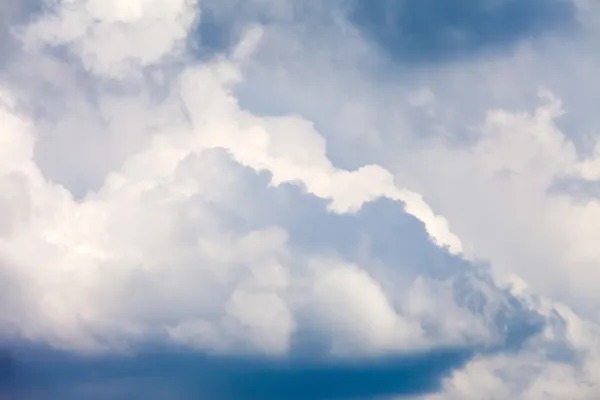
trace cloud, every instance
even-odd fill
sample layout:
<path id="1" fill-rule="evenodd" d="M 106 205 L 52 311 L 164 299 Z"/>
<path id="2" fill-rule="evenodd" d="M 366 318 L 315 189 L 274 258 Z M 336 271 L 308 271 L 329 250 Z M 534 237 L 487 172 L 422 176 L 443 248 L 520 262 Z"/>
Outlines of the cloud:
<path id="1" fill-rule="evenodd" d="M 237 60 L 250 50 L 257 36 L 252 31 L 234 52 L 231 59 L 188 68 L 170 77 L 174 103 L 149 100 L 158 119 L 138 121 L 138 129 L 153 133 L 138 153 L 131 154 L 120 168 L 109 174 L 102 186 L 77 200 L 64 186 L 48 182 L 34 161 L 36 124 L 15 108 L 15 102 L 7 92 L 2 114 L 8 128 L 3 134 L 3 173 L 5 184 L 6 237 L 2 243 L 6 274 L 33 287 L 30 293 L 21 293 L 26 319 L 7 310 L 5 327 L 29 339 L 45 341 L 60 347 L 91 350 L 127 347 L 153 334 L 215 352 L 246 351 L 281 353 L 288 351 L 295 321 L 288 294 L 292 272 L 315 280 L 309 266 L 320 262 L 318 253 L 311 257 L 293 254 L 284 225 L 247 224 L 253 213 L 237 199 L 252 196 L 261 187 L 295 181 L 301 182 L 309 193 L 331 201 L 330 209 L 341 213 L 358 211 L 363 203 L 381 196 L 409 200 L 413 213 L 423 217 L 443 243 L 450 236 L 449 246 L 457 245 L 447 228 L 420 199 L 395 188 L 387 171 L 372 165 L 354 172 L 335 169 L 326 159 L 321 137 L 299 117 L 259 118 L 239 109 L 228 87 L 239 79 Z M 40 19 L 25 32 L 26 45 L 38 28 L 47 33 L 52 29 L 69 35 L 50 41 L 47 45 L 66 45 L 76 53 L 88 39 L 78 28 L 64 33 L 73 12 L 82 16 L 91 4 L 79 3 L 57 9 L 59 18 Z M 121 70 L 105 69 L 106 65 L 122 65 L 120 56 L 113 59 L 92 47 L 85 52 L 100 64 L 82 64 L 91 74 L 111 79 L 140 79 Z M 101 15 L 110 25 L 117 16 L 126 26 L 116 25 L 115 30 L 128 29 L 127 24 L 146 26 L 142 8 L 106 9 Z M 367 274 L 362 273 L 358 285 L 367 284 L 366 297 L 373 295 L 391 319 L 401 321 Z M 147 112 L 137 96 L 99 95 L 108 110 L 115 110 L 116 103 Z M 258 171 L 269 171 L 272 180 L 245 189 L 240 185 Z M 103 113 L 118 133 L 122 128 L 121 118 L 129 119 L 131 115 Z M 342 273 L 352 273 L 353 267 L 335 259 L 330 262 Z M 297 143 L 277 140 L 276 132 L 284 132 Z M 136 68 L 149 67 L 155 60 L 140 58 Z M 298 270 L 291 271 L 287 263 L 297 258 Z M 396 344 L 374 342 L 374 348 Z M 214 147 L 228 150 L 228 154 L 213 151 Z M 179 12 L 171 17 L 179 21 Z M 33 246 L 34 252 L 22 251 Z"/>
<path id="2" fill-rule="evenodd" d="M 53 46 L 64 45 L 75 54 L 89 71 L 99 75 L 116 76 L 136 72 L 139 68 L 149 66 L 161 60 L 166 56 L 175 55 L 180 51 L 195 17 L 195 0 L 180 0 L 168 2 L 126 1 L 128 2 L 91 0 L 68 3 L 60 3 L 53 11 L 55 15 L 44 15 L 35 23 L 29 25 L 23 34 L 25 46 L 32 48 L 49 45 Z"/>
<path id="3" fill-rule="evenodd" d="M 306 40 L 306 50 L 300 50 L 298 58 L 318 53 L 310 65 L 295 63 L 293 54 L 276 61 L 269 57 L 276 47 L 264 49 L 262 65 L 254 65 L 249 79 L 239 91 L 242 101 L 259 109 L 275 107 L 277 114 L 293 108 L 310 117 L 327 138 L 328 151 L 336 163 L 349 165 L 376 162 L 394 173 L 396 182 L 424 195 L 425 200 L 449 220 L 451 209 L 462 210 L 454 223 L 461 225 L 468 220 L 480 226 L 477 232 L 458 231 L 451 221 L 450 225 L 465 247 L 465 240 L 489 240 L 498 250 L 498 264 L 493 269 L 501 271 L 500 264 L 506 265 L 506 272 L 533 273 L 525 279 L 530 283 L 549 284 L 547 264 L 568 275 L 563 266 L 574 264 L 549 254 L 548 250 L 556 247 L 545 240 L 532 241 L 525 238 L 547 236 L 550 225 L 556 227 L 573 222 L 573 232 L 582 231 L 572 218 L 562 215 L 549 222 L 545 211 L 536 212 L 539 198 L 554 203 L 567 213 L 580 213 L 584 207 L 566 211 L 568 199 L 547 196 L 547 187 L 559 177 L 571 174 L 578 176 L 593 165 L 594 131 L 598 125 L 595 113 L 588 113 L 583 102 L 573 99 L 595 91 L 585 88 L 594 82 L 589 75 L 576 72 L 598 61 L 589 52 L 588 43 L 582 35 L 576 43 L 570 38 L 530 41 L 511 54 L 477 60 L 466 60 L 413 72 L 402 68 L 390 69 L 387 63 L 366 67 L 361 62 L 364 55 L 362 47 L 337 48 L 326 54 L 316 41 Z M 504 171 L 493 177 L 474 178 L 485 166 L 491 153 L 512 164 L 513 176 Z M 505 117 L 510 125 L 498 132 L 501 142 L 488 142 L 489 153 L 473 157 L 480 145 L 490 137 L 486 132 L 505 124 L 499 120 Z M 433 92 L 426 110 L 410 105 L 415 93 Z M 525 234 L 508 253 L 505 249 L 516 233 L 538 228 L 540 232 Z M 525 145 L 522 141 L 534 136 L 537 129 L 551 142 Z M 556 290 L 543 289 L 545 295 L 557 296 L 566 281 L 563 276 L 553 280 Z M 542 83 L 560 97 L 559 102 L 537 95 Z M 267 70 L 285 67 L 288 73 L 270 77 L 276 83 L 266 84 Z M 525 257 L 518 247 L 543 243 L 534 255 Z M 516 181 L 513 191 L 506 191 L 501 175 Z M 581 243 L 587 239 L 574 240 L 571 234 L 564 236 L 564 242 Z M 520 261 L 499 259 L 518 252 Z M 508 229 L 502 245 L 498 239 L 504 225 Z M 341 39 L 335 28 L 330 31 L 334 43 Z M 473 257 L 494 260 L 490 254 L 479 253 Z M 507 210 L 498 219 L 495 204 Z M 535 186 L 539 196 L 525 201 Z M 585 127 L 586 135 L 572 124 Z M 538 275 L 532 276 L 536 266 L 541 266 Z M 563 60 L 559 71 L 555 59 Z M 522 211 L 507 209 L 513 205 Z M 318 98 L 309 94 L 319 91 Z M 591 213 L 594 205 L 587 204 Z M 259 85 L 266 90 L 259 93 Z M 352 35 L 347 42 L 354 43 Z M 530 163 L 543 163 L 538 167 Z"/>
<path id="4" fill-rule="evenodd" d="M 0 309 L 0 333 L 9 350 L 24 340 L 57 349 L 76 359 L 55 374 L 15 353 L 1 361 L 3 382 L 15 382 L 14 371 L 46 388 L 58 382 L 61 390 L 97 390 L 98 384 L 81 375 L 70 380 L 68 370 L 98 369 L 134 381 L 115 383 L 114 393 L 137 391 L 149 379 L 147 365 L 160 369 L 166 358 L 144 359 L 144 347 L 177 346 L 201 355 L 191 361 L 208 396 L 239 398 L 253 390 L 259 398 L 272 398 L 274 389 L 305 398 L 344 398 L 431 393 L 447 398 L 479 398 L 490 391 L 507 398 L 542 398 L 541 382 L 561 381 L 571 385 L 567 393 L 557 386 L 548 389 L 555 398 L 590 397 L 598 366 L 596 275 L 588 272 L 598 259 L 595 228 L 588 223 L 598 215 L 595 202 L 582 203 L 549 191 L 559 177 L 597 180 L 597 154 L 585 155 L 560 123 L 567 105 L 551 86 L 535 95 L 542 83 L 529 78 L 548 60 L 547 44 L 569 55 L 586 46 L 570 46 L 567 38 L 540 38 L 529 33 L 563 24 L 551 2 L 538 14 L 524 12 L 523 26 L 509 27 L 502 15 L 514 11 L 507 2 L 494 11 L 453 8 L 462 28 L 481 37 L 471 50 L 478 53 L 499 35 L 524 45 L 513 53 L 474 58 L 455 58 L 464 48 L 440 43 L 434 31 L 430 51 L 449 48 L 456 62 L 426 71 L 406 71 L 406 76 L 394 76 L 403 67 L 389 64 L 356 21 L 345 19 L 345 3 L 299 7 L 289 2 L 272 2 L 108 1 L 55 2 L 12 28 L 18 46 L 2 69 L 0 111 L 0 273 L 3 288 Z M 155 394 L 186 389 L 192 378 L 176 367 Z M 90 353 L 114 358 L 119 353 L 134 354 L 129 367 L 82 357 Z M 481 22 L 499 22 L 488 36 L 480 34 Z M 228 371 L 221 382 L 208 372 L 217 368 Z M 484 16 L 477 24 L 467 24 L 475 14 Z M 547 68 L 539 76 L 555 77 Z M 347 383 L 330 388 L 335 379 Z M 209 38 L 213 28 L 221 38 Z"/>

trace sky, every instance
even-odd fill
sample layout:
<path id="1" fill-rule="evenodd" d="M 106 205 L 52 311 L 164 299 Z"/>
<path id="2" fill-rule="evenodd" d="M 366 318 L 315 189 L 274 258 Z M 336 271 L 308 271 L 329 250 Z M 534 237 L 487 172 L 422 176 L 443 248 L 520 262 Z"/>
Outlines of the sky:
<path id="1" fill-rule="evenodd" d="M 589 0 L 107 0 L 0 0 L 0 398 L 37 399 L 380 400 L 545 400 L 600 399 L 600 223 L 600 118 L 595 107 L 600 101 L 599 3 Z"/>

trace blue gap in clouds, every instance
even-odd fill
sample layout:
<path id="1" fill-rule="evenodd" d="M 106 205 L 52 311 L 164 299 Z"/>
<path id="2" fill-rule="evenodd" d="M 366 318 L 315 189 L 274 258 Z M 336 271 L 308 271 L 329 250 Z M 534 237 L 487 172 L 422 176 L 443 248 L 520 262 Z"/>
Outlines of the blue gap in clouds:
<path id="1" fill-rule="evenodd" d="M 389 358 L 332 362 L 324 362 L 290 359 L 282 360 L 227 358 L 212 358 L 201 355 L 172 351 L 159 351 L 131 357 L 84 357 L 37 349 L 21 351 L 19 358 L 6 352 L 0 359 L 0 394 L 33 399 L 57 398 L 74 399 L 84 396 L 88 399 L 173 399 L 268 400 L 285 399 L 289 400 L 366 399 L 427 393 L 439 388 L 441 379 L 470 359 L 473 352 L 467 349 L 447 349 Z"/>
<path id="2" fill-rule="evenodd" d="M 373 40 L 393 59 L 405 63 L 437 62 L 477 55 L 482 52 L 490 50 L 502 50 L 508 48 L 522 40 L 557 30 L 567 31 L 577 26 L 575 6 L 571 0 L 350 0 L 350 19 L 369 38 Z"/>
<path id="3" fill-rule="evenodd" d="M 569 196 L 573 199 L 582 203 L 585 203 L 590 201 L 600 199 L 600 180 L 586 180 L 574 177 L 564 176 L 562 177 L 558 177 L 552 184 L 547 191 L 550 195 L 560 195 Z"/>
<path id="4" fill-rule="evenodd" d="M 195 54 L 200 58 L 210 58 L 224 51 L 229 50 L 233 43 L 235 35 L 232 31 L 233 27 L 226 23 L 220 20 L 213 10 L 207 7 L 202 9 L 194 38 L 197 42 L 198 50 Z"/>

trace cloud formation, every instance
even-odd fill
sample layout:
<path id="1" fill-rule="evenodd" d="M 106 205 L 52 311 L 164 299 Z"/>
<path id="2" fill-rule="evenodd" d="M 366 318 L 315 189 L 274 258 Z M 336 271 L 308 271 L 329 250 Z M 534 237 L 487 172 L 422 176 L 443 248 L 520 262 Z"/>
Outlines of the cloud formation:
<path id="1" fill-rule="evenodd" d="M 20 343 L 52 348 L 73 356 L 82 367 L 99 362 L 106 374 L 141 374 L 135 358 L 127 372 L 81 355 L 141 354 L 146 347 L 174 346 L 193 353 L 199 376 L 211 383 L 208 370 L 221 366 L 231 372 L 231 380 L 180 394 L 181 398 L 195 398 L 201 389 L 206 396 L 236 399 L 254 389 L 259 398 L 275 398 L 278 392 L 324 399 L 426 394 L 427 398 L 477 398 L 493 392 L 498 398 L 593 398 L 599 363 L 597 296 L 598 231 L 591 223 L 598 215 L 598 203 L 551 190 L 559 179 L 599 180 L 599 152 L 583 153 L 582 144 L 559 124 L 567 105 L 554 90 L 553 71 L 544 69 L 545 81 L 524 84 L 549 58 L 546 46 L 568 53 L 586 47 L 566 37 L 541 38 L 530 34 L 577 20 L 582 4 L 560 1 L 529 5 L 519 27 L 504 24 L 514 5 L 508 1 L 479 11 L 461 4 L 451 9 L 452 22 L 477 39 L 473 52 L 502 36 L 511 50 L 476 59 L 456 57 L 463 49 L 432 31 L 430 51 L 454 53 L 452 64 L 412 72 L 392 64 L 369 40 L 378 33 L 348 17 L 347 1 L 301 7 L 296 2 L 159 0 L 58 1 L 5 23 L 0 46 L 8 46 L 0 83 L 0 333 L 10 355 L 0 359 L 0 389 L 22 390 L 31 372 L 44 366 L 36 361 L 18 370 L 19 358 L 9 351 Z M 68 380 L 69 363 L 62 373 L 43 372 L 40 384 L 67 391 L 88 379 Z M 160 390 L 186 390 L 187 375 L 168 384 Z M 419 378 L 407 372 L 405 361 L 418 364 Z M 394 29 L 412 32 L 401 17 Z M 300 390 L 303 380 L 323 383 Z M 331 385 L 335 380 L 351 380 L 356 385 Z M 123 388 L 137 393 L 142 382 Z M 409 3 L 408 12 L 423 13 Z"/>

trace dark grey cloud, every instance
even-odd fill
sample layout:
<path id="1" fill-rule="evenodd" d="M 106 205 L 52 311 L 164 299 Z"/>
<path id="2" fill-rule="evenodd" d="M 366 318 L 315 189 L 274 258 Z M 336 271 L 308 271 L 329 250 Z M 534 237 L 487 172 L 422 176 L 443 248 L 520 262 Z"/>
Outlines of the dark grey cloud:
<path id="1" fill-rule="evenodd" d="M 577 26 L 575 4 L 570 0 L 350 0 L 350 18 L 362 31 L 383 49 L 395 60 L 410 63 L 435 62 L 475 55 L 490 50 L 502 50 L 508 48 L 522 40 L 557 30 L 569 31 Z"/>

